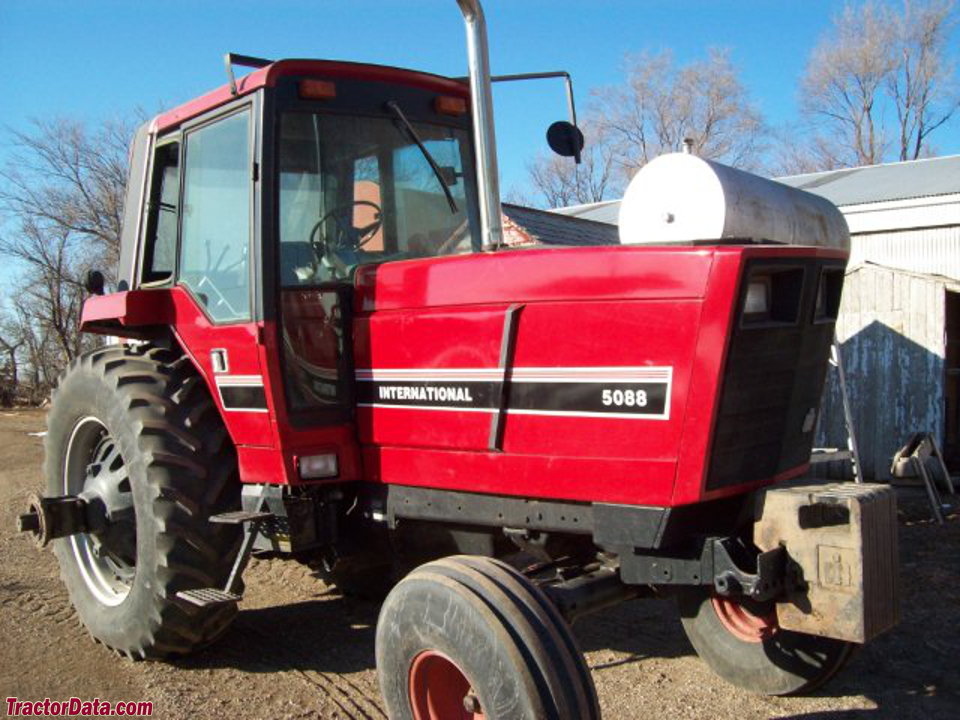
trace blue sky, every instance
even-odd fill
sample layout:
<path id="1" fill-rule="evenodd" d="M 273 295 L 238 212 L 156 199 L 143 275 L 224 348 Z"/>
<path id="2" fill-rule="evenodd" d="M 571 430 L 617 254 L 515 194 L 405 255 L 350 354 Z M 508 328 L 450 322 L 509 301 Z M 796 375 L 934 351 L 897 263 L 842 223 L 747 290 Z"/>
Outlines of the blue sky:
<path id="1" fill-rule="evenodd" d="M 226 81 L 221 58 L 226 50 L 267 57 L 322 57 L 397 65 L 452 75 L 466 74 L 462 21 L 454 0 L 203 0 L 123 0 L 0 0 L 0 90 L 1 124 L 22 129 L 30 118 L 59 114 L 95 120 L 128 114 L 138 105 L 149 112 L 178 104 Z M 624 53 L 670 48 L 681 62 L 703 57 L 710 46 L 730 47 L 748 91 L 769 122 L 775 125 L 797 118 L 796 87 L 810 49 L 844 3 L 840 0 L 665 1 L 661 0 L 486 0 L 493 72 L 504 73 L 565 69 L 572 73 L 579 106 L 587 106 L 591 88 L 620 82 Z M 526 163 L 546 146 L 542 134 L 549 122 L 566 116 L 564 97 L 560 81 L 499 85 L 495 93 L 503 190 L 524 184 Z M 935 139 L 942 154 L 960 152 L 960 126 L 955 122 Z M 0 134 L 0 163 L 6 155 L 6 138 Z"/>

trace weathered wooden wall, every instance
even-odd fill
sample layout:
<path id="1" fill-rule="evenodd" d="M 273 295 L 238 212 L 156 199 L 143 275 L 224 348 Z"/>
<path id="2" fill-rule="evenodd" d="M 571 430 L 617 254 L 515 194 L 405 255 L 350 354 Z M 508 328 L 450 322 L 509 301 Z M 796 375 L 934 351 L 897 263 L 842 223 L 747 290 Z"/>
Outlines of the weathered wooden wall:
<path id="1" fill-rule="evenodd" d="M 944 415 L 944 336 L 945 290 L 957 288 L 948 279 L 866 264 L 849 271 L 844 286 L 840 315 L 837 326 L 864 473 L 867 478 L 887 479 L 892 456 L 913 432 L 930 431 L 942 442 Z M 815 445 L 823 447 L 846 447 L 842 405 L 835 370 L 830 370 Z"/>

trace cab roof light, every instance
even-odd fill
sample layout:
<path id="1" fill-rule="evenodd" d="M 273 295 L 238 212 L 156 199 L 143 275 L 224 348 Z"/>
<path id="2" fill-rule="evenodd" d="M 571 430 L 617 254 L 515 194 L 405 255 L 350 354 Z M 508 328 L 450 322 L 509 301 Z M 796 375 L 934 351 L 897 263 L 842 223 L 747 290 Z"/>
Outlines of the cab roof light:
<path id="1" fill-rule="evenodd" d="M 437 96 L 433 103 L 435 112 L 442 114 L 454 116 L 458 116 L 466 114 L 467 110 L 467 102 L 464 98 L 453 96 Z"/>
<path id="2" fill-rule="evenodd" d="M 301 99 L 312 100 L 327 100 L 336 98 L 336 87 L 334 83 L 330 81 L 314 79 L 304 79 L 299 82 L 298 89 L 298 94 Z"/>

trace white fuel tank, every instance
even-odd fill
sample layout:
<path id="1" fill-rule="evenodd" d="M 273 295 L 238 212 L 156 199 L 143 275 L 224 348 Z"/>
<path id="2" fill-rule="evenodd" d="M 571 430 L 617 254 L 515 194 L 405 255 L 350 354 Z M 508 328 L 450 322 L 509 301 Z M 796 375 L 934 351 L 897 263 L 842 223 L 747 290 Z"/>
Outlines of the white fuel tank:
<path id="1" fill-rule="evenodd" d="M 622 244 L 657 244 L 720 240 L 766 241 L 776 243 L 849 249 L 849 230 L 844 217 L 834 205 L 824 198 L 712 161 L 689 154 L 675 153 L 658 157 L 642 168 L 631 181 L 621 203 L 619 217 L 619 235 Z"/>

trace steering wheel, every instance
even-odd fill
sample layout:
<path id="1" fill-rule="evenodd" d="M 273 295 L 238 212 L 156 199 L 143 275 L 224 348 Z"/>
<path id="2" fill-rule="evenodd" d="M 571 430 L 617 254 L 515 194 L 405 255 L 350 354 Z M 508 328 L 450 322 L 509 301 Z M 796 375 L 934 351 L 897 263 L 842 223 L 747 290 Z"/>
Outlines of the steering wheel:
<path id="1" fill-rule="evenodd" d="M 356 200 L 349 204 L 340 205 L 333 208 L 322 216 L 313 227 L 309 236 L 309 241 L 311 245 L 324 251 L 329 249 L 336 250 L 358 250 L 370 241 L 381 227 L 383 222 L 381 207 L 374 202 L 366 200 Z M 375 212 L 374 221 L 366 226 L 358 227 L 353 226 L 352 221 L 354 211 L 357 206 L 372 207 Z M 326 238 L 321 242 L 319 238 L 319 232 L 326 222 L 332 218 L 337 228 L 336 238 L 332 244 Z M 318 253 L 321 257 L 324 252 Z"/>

